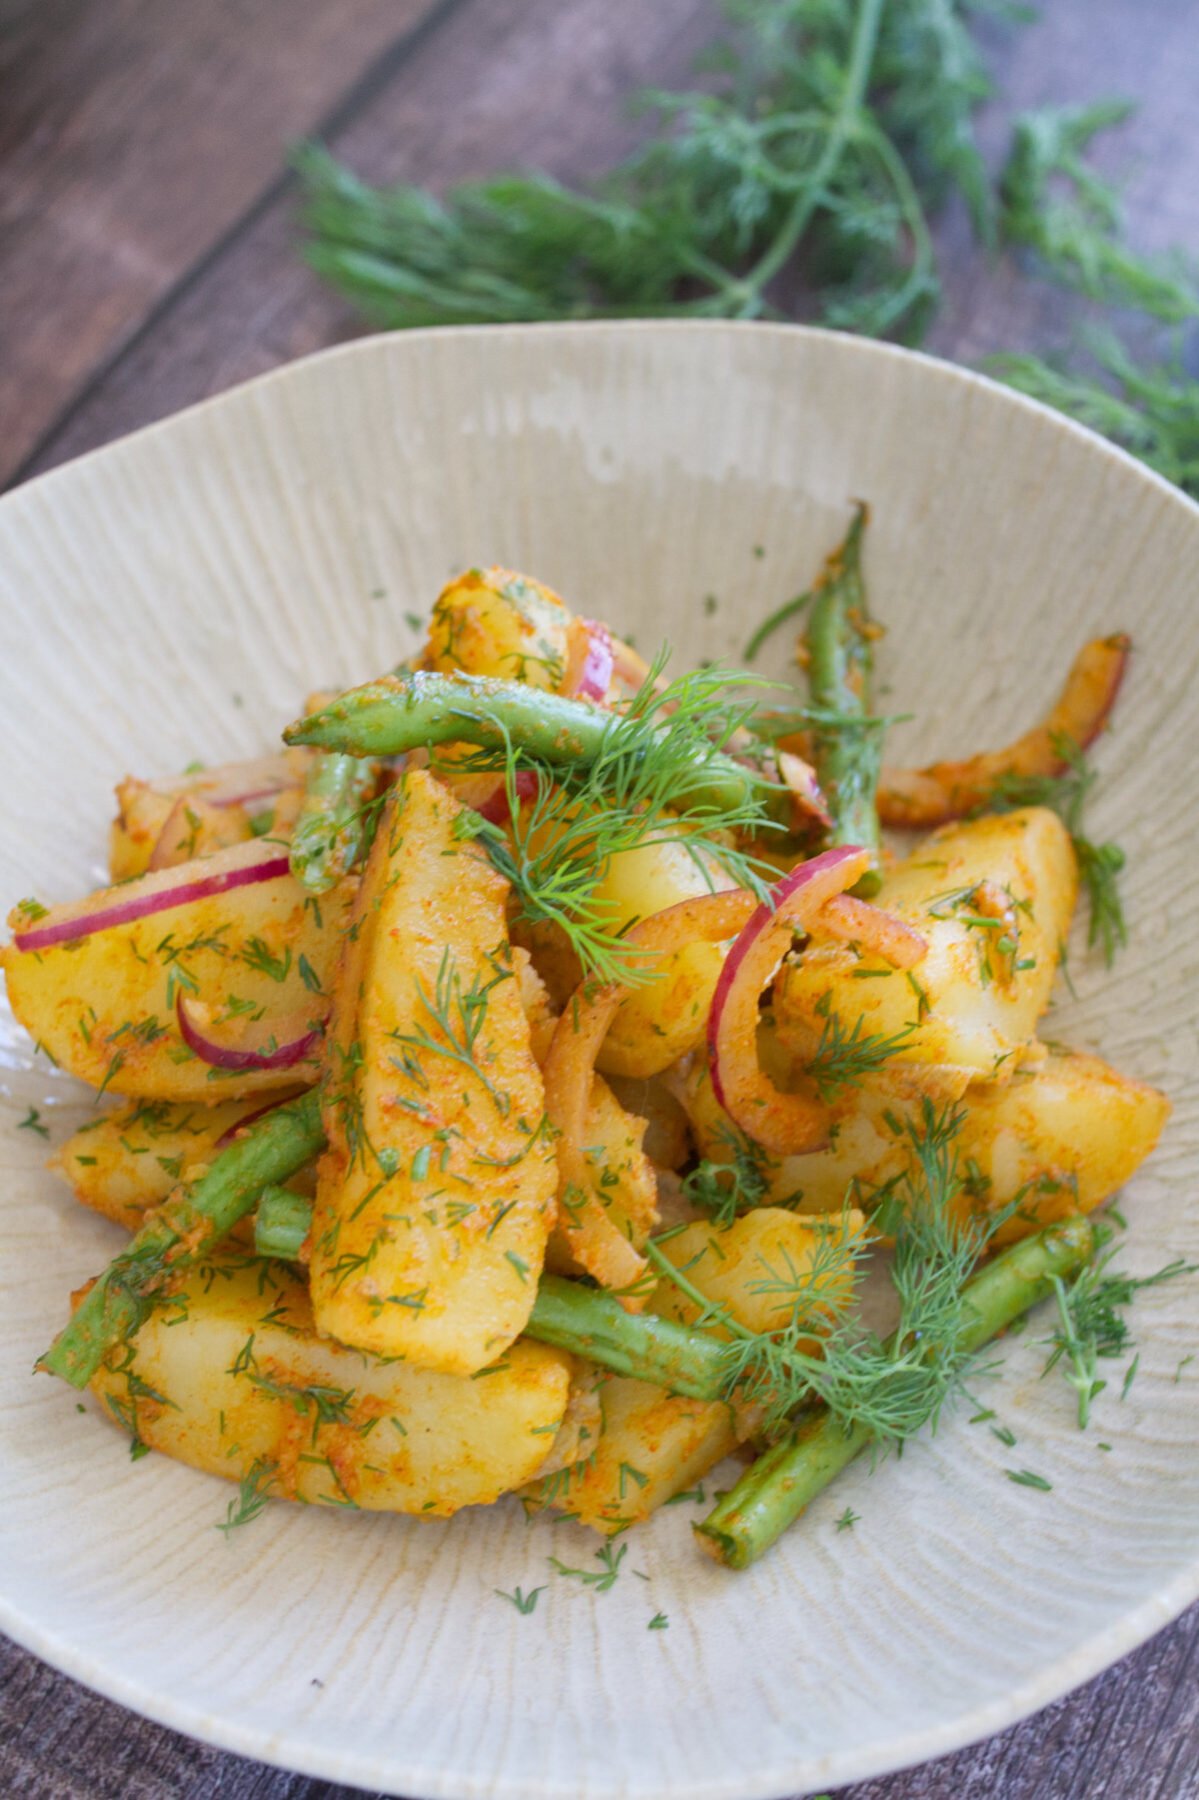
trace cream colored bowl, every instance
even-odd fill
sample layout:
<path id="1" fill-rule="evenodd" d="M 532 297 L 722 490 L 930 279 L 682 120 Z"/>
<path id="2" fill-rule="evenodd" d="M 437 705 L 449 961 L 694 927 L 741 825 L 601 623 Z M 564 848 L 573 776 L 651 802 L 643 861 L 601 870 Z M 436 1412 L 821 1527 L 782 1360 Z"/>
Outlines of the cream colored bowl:
<path id="1" fill-rule="evenodd" d="M 534 570 L 578 606 L 678 655 L 735 658 L 756 621 L 808 580 L 859 494 L 875 507 L 868 559 L 890 707 L 915 713 L 895 749 L 949 755 L 1003 739 L 1040 714 L 1083 637 L 1126 626 L 1137 650 L 1112 733 L 1103 740 L 1096 829 L 1126 843 L 1132 943 L 1110 975 L 1075 944 L 1075 999 L 1062 998 L 1048 1031 L 1167 1087 L 1177 1108 L 1158 1156 L 1127 1193 L 1129 1265 L 1147 1271 L 1178 1253 L 1199 1260 L 1199 877 L 1193 800 L 1199 756 L 1199 509 L 1097 439 L 983 380 L 904 352 L 807 330 L 758 326 L 645 324 L 421 333 L 362 341 L 283 370 L 31 483 L 0 504 L 0 713 L 5 738 L 0 894 L 65 899 L 98 879 L 114 780 L 259 750 L 309 687 L 369 677 L 401 655 L 447 574 L 489 560 Z M 1140 1372 L 1124 1404 L 1112 1388 L 1080 1434 L 1065 1383 L 1039 1380 L 1044 1317 L 1006 1351 L 1003 1381 L 978 1384 L 1019 1438 L 1013 1450 L 961 1413 L 895 1463 L 852 1469 L 759 1567 L 730 1575 L 692 1548 L 688 1505 L 671 1508 L 630 1539 L 624 1575 L 606 1595 L 551 1574 L 546 1556 L 585 1563 L 596 1545 L 573 1524 L 526 1523 L 515 1503 L 438 1524 L 274 1506 L 226 1543 L 224 1485 L 154 1457 L 132 1465 L 121 1436 L 29 1366 L 64 1316 L 67 1292 L 111 1254 L 115 1232 L 81 1214 L 41 1166 L 45 1145 L 17 1123 L 32 1099 L 62 1135 L 80 1091 L 31 1062 L 10 1023 L 3 1075 L 0 1350 L 0 1627 L 70 1674 L 160 1721 L 250 1755 L 333 1779 L 417 1797 L 773 1796 L 832 1785 L 952 1750 L 1044 1704 L 1142 1641 L 1199 1593 L 1199 1371 L 1195 1281 L 1177 1281 L 1137 1301 Z M 494 1591 L 545 1584 L 536 1613 L 523 1617 Z M 1011 1483 L 1008 1467 L 1043 1474 L 1050 1494 Z"/>

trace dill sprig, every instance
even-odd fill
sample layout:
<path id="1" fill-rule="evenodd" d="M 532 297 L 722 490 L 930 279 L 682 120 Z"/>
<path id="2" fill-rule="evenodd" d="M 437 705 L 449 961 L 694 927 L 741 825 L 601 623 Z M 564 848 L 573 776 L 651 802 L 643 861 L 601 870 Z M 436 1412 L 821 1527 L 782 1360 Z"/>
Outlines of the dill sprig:
<path id="1" fill-rule="evenodd" d="M 728 1162 L 704 1158 L 682 1179 L 682 1192 L 692 1205 L 709 1215 L 719 1230 L 727 1229 L 743 1213 L 762 1205 L 766 1200 L 770 1186 L 768 1153 L 753 1140 L 745 1136 L 730 1122 L 721 1122 L 717 1132 L 731 1152 Z"/>
<path id="2" fill-rule="evenodd" d="M 1149 1277 L 1137 1277 L 1111 1267 L 1118 1250 L 1109 1248 L 1067 1285 L 1059 1276 L 1052 1277 L 1059 1320 L 1049 1341 L 1051 1349 L 1043 1374 L 1062 1364 L 1066 1380 L 1077 1394 L 1079 1428 L 1087 1428 L 1092 1404 L 1109 1383 L 1098 1374 L 1099 1361 L 1119 1358 L 1133 1348 L 1130 1326 L 1123 1313 L 1140 1292 L 1199 1269 L 1177 1257 Z M 1130 1374 L 1125 1375 L 1125 1392 L 1130 1382 Z"/>
<path id="3" fill-rule="evenodd" d="M 660 686 L 667 653 L 661 653 L 641 689 L 606 725 L 595 756 L 575 764 L 549 763 L 508 739 L 502 751 L 479 750 L 452 765 L 457 770 L 496 770 L 505 776 L 510 817 L 503 829 L 471 814 L 468 827 L 483 843 L 494 865 L 510 882 L 524 918 L 559 926 L 587 974 L 601 981 L 644 982 L 653 976 L 622 937 L 628 926 L 600 891 L 613 856 L 654 844 L 680 844 L 712 885 L 715 870 L 764 898 L 773 869 L 738 845 L 737 836 L 756 837 L 781 828 L 770 816 L 769 803 L 776 791 L 765 775 L 740 782 L 741 797 L 723 805 L 710 792 L 709 775 L 716 766 L 729 766 L 725 748 L 751 717 L 752 705 L 728 696 L 756 678 L 718 668 L 696 671 Z M 530 770 L 538 777 L 533 794 L 522 793 L 520 776 Z"/>
<path id="4" fill-rule="evenodd" d="M 1128 119 L 1134 109 L 1127 100 L 1107 99 L 1083 107 L 1049 107 L 1023 115 L 1015 123 L 1011 151 L 1001 179 L 1002 233 L 1006 241 L 1032 251 L 1043 271 L 1088 297 L 1115 306 L 1135 309 L 1167 323 L 1183 323 L 1199 314 L 1199 296 L 1183 267 L 1135 254 L 1122 241 L 1122 210 L 1117 190 L 1083 160 L 1096 134 Z"/>
<path id="5" fill-rule="evenodd" d="M 856 1018 L 851 1029 L 846 1030 L 835 1011 L 830 1010 L 825 1016 L 820 1040 L 815 1052 L 803 1069 L 804 1076 L 814 1081 L 822 1101 L 831 1102 L 847 1087 L 860 1084 L 863 1079 L 881 1068 L 904 1047 L 917 1026 L 911 1021 L 890 1035 L 864 1032 L 862 1017 Z"/>
<path id="6" fill-rule="evenodd" d="M 1030 806 L 1047 806 L 1057 813 L 1070 833 L 1078 863 L 1079 877 L 1089 903 L 1088 945 L 1101 947 L 1106 964 L 1111 967 L 1117 948 L 1127 943 L 1127 926 L 1119 889 L 1119 876 L 1126 863 L 1125 851 L 1114 842 L 1096 843 L 1083 831 L 1085 806 L 1098 777 L 1077 742 L 1062 733 L 1052 737 L 1053 752 L 1067 765 L 1059 776 L 1002 775 L 996 782 L 986 804 L 987 811 L 1005 811 Z"/>

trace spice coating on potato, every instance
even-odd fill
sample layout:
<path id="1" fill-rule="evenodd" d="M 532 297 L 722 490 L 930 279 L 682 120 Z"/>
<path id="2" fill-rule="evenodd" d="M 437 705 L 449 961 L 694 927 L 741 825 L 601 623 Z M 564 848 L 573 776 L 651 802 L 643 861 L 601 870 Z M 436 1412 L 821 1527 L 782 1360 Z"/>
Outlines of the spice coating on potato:
<path id="1" fill-rule="evenodd" d="M 270 879 L 237 886 L 40 950 L 19 950 L 14 942 L 0 951 L 13 1011 L 31 1035 L 64 1069 L 102 1091 L 151 1099 L 210 1103 L 280 1087 L 278 1069 L 216 1069 L 195 1055 L 181 1036 L 177 1007 L 182 997 L 207 1034 L 224 1045 L 259 1047 L 325 1016 L 328 986 L 352 889 L 346 882 L 314 905 L 286 870 Z M 165 888 L 181 889 L 189 875 L 176 869 L 153 873 L 93 896 L 92 908 L 122 905 Z M 196 879 L 208 882 L 262 857 L 260 845 L 244 843 L 193 864 Z M 287 1071 L 287 1078 L 303 1083 L 316 1075 L 315 1060 Z M 31 923 L 18 908 L 9 921 L 19 933 Z M 38 924 L 54 922 L 53 909 Z"/>
<path id="2" fill-rule="evenodd" d="M 887 1037 L 907 1031 L 895 1060 L 960 1066 L 976 1076 L 1001 1077 L 1017 1051 L 1031 1041 L 1048 1000 L 1077 896 L 1077 869 L 1069 834 L 1056 815 L 1041 807 L 946 827 L 934 833 L 884 877 L 875 904 L 913 926 L 927 941 L 928 951 L 916 968 L 900 972 L 846 944 L 814 944 L 784 968 L 774 988 L 774 1017 L 780 1043 L 794 1055 L 798 1071 L 814 1053 L 831 1012 L 848 1031 L 860 1019 L 862 1032 Z"/>
<path id="3" fill-rule="evenodd" d="M 545 690 L 559 690 L 566 672 L 572 614 L 560 598 L 540 582 L 510 569 L 494 567 L 467 570 L 446 586 L 435 603 L 430 622 L 427 664 L 433 670 L 495 676 Z"/>
<path id="4" fill-rule="evenodd" d="M 468 1505 L 487 1503 L 529 1479 L 543 1463 L 562 1423 L 571 1391 L 572 1359 L 565 1353 L 529 1341 L 513 1345 L 495 1367 L 473 1382 L 399 1362 L 385 1363 L 317 1336 L 305 1284 L 283 1265 L 226 1252 L 189 1274 L 169 1305 L 157 1308 L 143 1325 L 129 1355 L 102 1369 L 90 1384 L 111 1416 L 135 1439 L 204 1471 L 245 1483 L 251 1497 L 277 1495 L 312 1503 L 445 1517 Z"/>
<path id="5" fill-rule="evenodd" d="M 732 1406 L 668 1394 L 656 1385 L 616 1376 L 600 1386 L 603 1426 L 592 1454 L 532 1485 L 525 1498 L 530 1507 L 550 1506 L 604 1533 L 614 1533 L 642 1520 L 699 1479 L 734 1450 L 744 1433 Z M 830 1324 L 853 1296 L 853 1250 L 865 1222 L 854 1212 L 834 1224 L 809 1220 L 775 1209 L 763 1208 L 743 1216 L 725 1230 L 703 1220 L 661 1240 L 662 1253 L 706 1299 L 725 1307 L 734 1321 L 752 1331 L 775 1331 L 784 1323 L 793 1303 L 781 1290 L 794 1282 L 809 1282 L 819 1305 L 819 1318 Z M 700 1308 L 664 1276 L 651 1299 L 650 1310 L 682 1322 L 694 1321 Z M 814 1334 L 807 1347 L 815 1349 L 819 1337 Z"/>
<path id="6" fill-rule="evenodd" d="M 318 1328 L 343 1342 L 456 1374 L 468 1374 L 491 1363 L 521 1331 L 531 1310 L 555 1207 L 556 1170 L 544 1120 L 544 1093 L 505 928 L 507 885 L 460 823 L 469 817 L 437 780 L 415 769 L 399 783 L 382 814 L 339 967 L 327 1051 L 323 1112 L 329 1148 L 319 1165 L 311 1269 Z"/>

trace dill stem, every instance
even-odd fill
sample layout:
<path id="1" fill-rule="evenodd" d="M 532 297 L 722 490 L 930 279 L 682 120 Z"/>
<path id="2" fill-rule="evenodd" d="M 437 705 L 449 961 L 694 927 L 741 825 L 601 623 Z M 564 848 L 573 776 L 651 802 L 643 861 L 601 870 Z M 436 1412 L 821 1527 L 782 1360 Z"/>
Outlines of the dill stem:
<path id="1" fill-rule="evenodd" d="M 551 766 L 587 766 L 618 745 L 624 720 L 619 714 L 522 684 L 483 676 L 419 671 L 386 677 L 353 690 L 289 727 L 283 734 L 286 743 L 314 745 L 360 757 L 392 755 L 445 742 L 466 743 L 503 754 L 511 747 Z M 762 779 L 732 759 L 714 751 L 695 758 L 696 780 L 686 780 L 684 805 L 734 812 L 762 796 Z"/>
<path id="2" fill-rule="evenodd" d="M 858 118 L 866 98 L 885 0 L 863 0 L 856 20 L 844 85 L 820 157 L 776 238 L 752 269 L 732 287 L 733 291 L 744 290 L 746 311 L 757 302 L 764 287 L 786 264 L 797 247 L 818 207 L 824 202 L 828 186 L 857 127 Z"/>
<path id="3" fill-rule="evenodd" d="M 216 1156 L 204 1174 L 192 1184 L 177 1189 L 163 1205 L 149 1213 L 134 1238 L 99 1277 L 36 1367 L 59 1376 L 80 1390 L 88 1384 L 110 1350 L 127 1342 L 136 1332 L 154 1301 L 169 1294 L 171 1277 L 202 1259 L 253 1207 L 265 1187 L 288 1178 L 323 1148 L 319 1094 L 315 1089 L 242 1128 L 227 1149 Z"/>
<path id="4" fill-rule="evenodd" d="M 334 753 L 321 753 L 316 756 L 307 777 L 304 801 L 292 836 L 290 854 L 291 872 L 307 891 L 320 894 L 332 888 L 361 858 L 365 833 L 364 807 L 373 798 L 380 774 L 375 761 Z"/>
<path id="5" fill-rule="evenodd" d="M 704 1548 L 730 1568 L 744 1568 L 761 1556 L 850 1462 L 875 1441 L 875 1432 L 863 1422 L 849 1427 L 823 1408 L 760 1457 L 701 1524 L 694 1527 Z M 1095 1231 L 1086 1218 L 1076 1214 L 1004 1250 L 965 1287 L 966 1315 L 955 1346 L 963 1357 L 974 1353 L 1052 1291 L 1053 1279 L 1069 1275 L 1090 1261 L 1096 1249 Z"/>

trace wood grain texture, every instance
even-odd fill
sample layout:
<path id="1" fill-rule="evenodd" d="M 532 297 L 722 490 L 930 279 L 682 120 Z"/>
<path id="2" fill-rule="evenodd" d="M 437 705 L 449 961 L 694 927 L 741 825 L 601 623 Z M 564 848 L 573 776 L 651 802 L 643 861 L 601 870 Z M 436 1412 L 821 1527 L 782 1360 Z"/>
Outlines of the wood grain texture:
<path id="1" fill-rule="evenodd" d="M 260 370 L 355 331 L 355 319 L 298 264 L 280 146 L 333 110 L 397 33 L 431 8 L 378 1 L 210 0 L 207 5 L 129 0 L 89 9 L 85 0 L 32 0 L 0 11 L 0 222 L 5 236 L 0 294 L 0 408 L 10 469 L 39 441 L 29 470 L 47 467 Z M 698 0 L 666 0 L 651 10 L 627 0 L 467 0 L 359 105 L 351 95 L 333 145 L 370 176 L 404 175 L 439 183 L 509 162 L 538 162 L 568 177 L 602 166 L 626 141 L 611 112 L 617 95 L 640 80 L 673 80 L 709 27 L 712 9 Z M 838 1800 L 1185 1800 L 1199 1792 L 1199 1607 L 1086 1689 L 972 1751 L 838 1793 Z M 1136 124 L 1102 153 L 1108 168 L 1128 173 L 1136 239 L 1149 247 L 1194 243 L 1199 232 L 1199 136 L 1193 123 L 1199 52 L 1192 0 L 1056 0 L 1032 31 L 994 35 L 1003 95 L 987 126 L 997 145 L 1008 113 L 1019 106 L 1125 91 L 1146 103 Z M 349 1790 L 270 1771 L 138 1720 L 5 1644 L 0 1647 L 0 1792 L 39 1799 L 340 1800 Z M 1061 344 L 1072 309 L 1006 261 L 993 266 L 970 252 L 961 220 L 951 217 L 939 233 L 947 262 L 945 304 L 931 340 L 938 352 L 971 361 L 995 349 Z"/>
<path id="2" fill-rule="evenodd" d="M 684 80 L 696 51 L 712 36 L 715 8 L 692 0 L 575 0 L 546 9 L 546 0 L 476 0 L 425 41 L 392 80 L 325 142 L 371 180 L 415 179 L 441 186 L 504 166 L 545 167 L 566 180 L 585 178 L 625 153 L 637 136 L 624 104 L 638 86 Z M 27 472 L 42 470 L 269 368 L 363 330 L 359 316 L 306 268 L 299 255 L 293 190 L 271 203 L 218 261 L 202 273 L 45 442 Z"/>
<path id="3" fill-rule="evenodd" d="M 379 57 L 437 8 L 433 0 L 230 0 L 122 0 L 24 0 L 0 11 L 0 415 L 0 481 L 15 470 L 66 405 L 120 350 L 172 290 L 280 179 L 284 146 L 329 118 Z"/>

